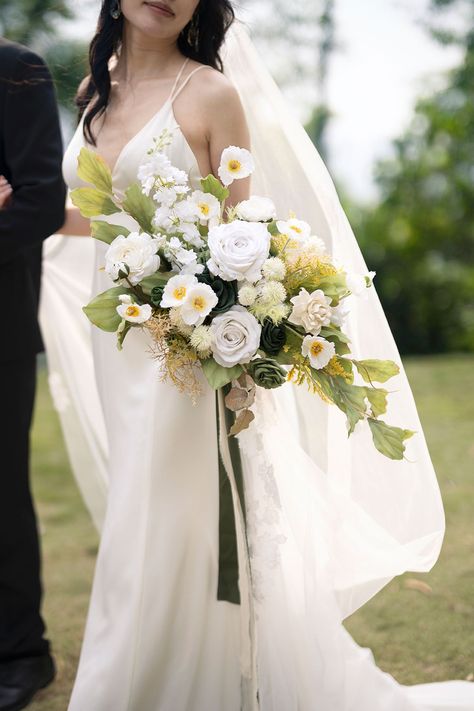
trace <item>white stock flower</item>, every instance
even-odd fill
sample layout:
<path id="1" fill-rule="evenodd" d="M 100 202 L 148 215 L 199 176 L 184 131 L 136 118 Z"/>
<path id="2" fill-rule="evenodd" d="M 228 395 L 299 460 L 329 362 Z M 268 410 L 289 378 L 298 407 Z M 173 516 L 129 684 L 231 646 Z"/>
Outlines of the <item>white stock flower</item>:
<path id="1" fill-rule="evenodd" d="M 309 357 L 310 363 L 313 368 L 318 369 L 324 368 L 335 354 L 335 347 L 333 343 L 323 338 L 315 336 L 307 335 L 303 340 L 301 349 L 302 355 Z"/>
<path id="2" fill-rule="evenodd" d="M 192 286 L 188 289 L 186 297 L 181 308 L 181 315 L 184 322 L 188 325 L 201 325 L 206 317 L 218 303 L 218 297 L 209 285 L 199 283 Z"/>
<path id="3" fill-rule="evenodd" d="M 220 215 L 221 206 L 219 200 L 214 195 L 197 190 L 190 195 L 189 201 L 193 204 L 195 211 L 195 215 L 201 220 L 206 222 Z"/>
<path id="4" fill-rule="evenodd" d="M 136 303 L 132 303 L 130 297 L 127 297 L 127 300 L 119 297 L 122 303 L 116 308 L 117 312 L 120 316 L 120 317 L 126 321 L 137 324 L 141 324 L 149 320 L 152 315 L 152 307 L 148 304 L 140 305 Z"/>
<path id="5" fill-rule="evenodd" d="M 240 220 L 252 222 L 266 222 L 276 218 L 276 210 L 275 205 L 271 199 L 254 195 L 247 200 L 240 202 L 235 208 L 237 216 Z"/>
<path id="6" fill-rule="evenodd" d="M 264 263 L 262 269 L 263 276 L 267 279 L 272 280 L 278 281 L 282 281 L 286 274 L 286 268 L 285 264 L 281 258 L 277 257 L 269 257 Z"/>
<path id="7" fill-rule="evenodd" d="M 258 350 L 260 342 L 261 327 L 256 318 L 243 307 L 236 305 L 223 314 L 216 316 L 212 322 L 214 338 L 212 346 L 213 357 L 218 364 L 224 367 L 231 367 L 237 364 L 248 363 Z"/>
<path id="8" fill-rule="evenodd" d="M 254 161 L 252 155 L 248 150 L 234 146 L 229 146 L 222 152 L 220 164 L 218 171 L 219 177 L 224 185 L 228 186 L 236 179 L 240 179 L 248 177 L 254 170 Z"/>
<path id="9" fill-rule="evenodd" d="M 291 238 L 306 239 L 310 237 L 311 233 L 311 227 L 307 222 L 293 218 L 288 219 L 290 220 L 284 221 L 280 220 L 276 222 L 279 233 Z"/>
<path id="10" fill-rule="evenodd" d="M 169 308 L 178 306 L 182 306 L 188 295 L 188 293 L 192 287 L 199 283 L 195 275 L 187 274 L 179 274 L 170 278 L 165 286 L 160 304 L 161 308 Z"/>
<path id="11" fill-rule="evenodd" d="M 293 309 L 288 319 L 293 324 L 303 326 L 306 331 L 315 335 L 319 334 L 323 326 L 330 325 L 332 310 L 330 305 L 331 301 L 320 288 L 310 293 L 305 289 L 301 288 L 299 294 L 291 298 L 290 301 L 293 305 Z"/>
<path id="12" fill-rule="evenodd" d="M 120 235 L 113 240 L 105 254 L 105 271 L 115 282 L 119 277 L 119 271 L 128 271 L 128 279 L 131 284 L 136 285 L 144 278 L 153 274 L 160 268 L 160 258 L 157 253 L 160 242 L 146 233 L 131 232 L 127 237 Z"/>
<path id="13" fill-rule="evenodd" d="M 209 355 L 214 338 L 213 326 L 198 325 L 193 331 L 190 337 L 190 345 L 194 348 L 201 354 L 205 353 Z"/>
<path id="14" fill-rule="evenodd" d="M 187 242 L 193 246 L 197 247 L 201 247 L 205 244 L 196 225 L 194 223 L 186 222 L 181 222 L 176 228 Z"/>
<path id="15" fill-rule="evenodd" d="M 245 283 L 238 289 L 238 299 L 241 305 L 246 306 L 250 306 L 254 304 L 257 298 L 258 294 L 257 288 L 253 285 L 249 283 Z"/>
<path id="16" fill-rule="evenodd" d="M 261 278 L 261 269 L 268 256 L 270 244 L 270 235 L 266 226 L 261 223 L 250 223 L 237 220 L 232 222 L 214 227 L 209 231 L 208 240 L 208 245 L 211 257 L 207 265 L 212 274 L 220 276 L 224 280 L 230 281 L 234 280 L 255 282 Z"/>

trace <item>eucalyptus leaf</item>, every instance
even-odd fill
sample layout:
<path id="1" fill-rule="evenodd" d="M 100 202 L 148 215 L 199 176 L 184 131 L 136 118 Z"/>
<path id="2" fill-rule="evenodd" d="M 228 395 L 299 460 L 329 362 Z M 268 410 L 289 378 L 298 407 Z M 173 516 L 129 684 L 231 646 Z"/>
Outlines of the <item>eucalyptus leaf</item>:
<path id="1" fill-rule="evenodd" d="M 78 158 L 78 168 L 77 173 L 79 178 L 83 181 L 92 185 L 97 189 L 107 194 L 112 195 L 112 177 L 110 169 L 102 157 L 92 150 L 83 147 L 80 152 Z"/>
<path id="2" fill-rule="evenodd" d="M 109 215 L 121 212 L 120 208 L 118 208 L 108 194 L 91 187 L 82 187 L 76 189 L 71 192 L 71 199 L 73 203 L 80 211 L 82 215 L 87 218 L 96 217 L 99 215 Z"/>
<path id="3" fill-rule="evenodd" d="M 380 420 L 369 418 L 368 421 L 372 434 L 374 444 L 377 450 L 382 454 L 393 460 L 402 460 L 404 455 L 405 449 L 404 441 L 412 437 L 415 433 L 411 431 L 388 425 L 384 422 Z"/>
<path id="4" fill-rule="evenodd" d="M 399 366 L 391 360 L 378 360 L 374 359 L 362 360 L 359 361 L 354 359 L 352 362 L 354 363 L 365 382 L 369 383 L 376 382 L 383 383 L 400 372 Z"/>
<path id="5" fill-rule="evenodd" d="M 120 235 L 127 236 L 130 234 L 130 230 L 122 226 L 111 224 L 105 221 L 92 221 L 90 226 L 92 236 L 96 239 L 110 245 L 116 237 Z"/>
<path id="6" fill-rule="evenodd" d="M 243 369 L 241 365 L 237 365 L 232 367 L 227 368 L 220 365 L 211 357 L 201 361 L 204 374 L 211 388 L 216 390 L 232 381 L 233 379 L 237 379 L 242 373 Z"/>
<path id="7" fill-rule="evenodd" d="M 124 211 L 135 219 L 145 233 L 153 233 L 153 228 L 152 219 L 155 213 L 155 204 L 151 198 L 143 194 L 139 183 L 134 183 L 125 191 L 125 198 L 122 203 L 122 207 Z"/>
<path id="8" fill-rule="evenodd" d="M 224 187 L 216 177 L 210 174 L 205 178 L 201 180 L 201 184 L 203 192 L 210 194 L 214 196 L 222 203 L 229 197 L 230 193 L 228 189 Z"/>
<path id="9" fill-rule="evenodd" d="M 114 287 L 96 296 L 87 306 L 83 307 L 83 311 L 93 324 L 102 330 L 109 332 L 116 332 L 122 320 L 116 310 L 120 302 L 118 297 L 123 294 L 133 295 L 131 291 L 123 287 Z"/>

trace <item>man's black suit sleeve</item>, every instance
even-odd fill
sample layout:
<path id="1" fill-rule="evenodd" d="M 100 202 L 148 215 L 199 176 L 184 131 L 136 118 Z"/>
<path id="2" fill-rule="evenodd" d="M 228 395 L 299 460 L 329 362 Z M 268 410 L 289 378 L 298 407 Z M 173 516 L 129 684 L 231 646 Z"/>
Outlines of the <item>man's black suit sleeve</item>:
<path id="1" fill-rule="evenodd" d="M 38 245 L 61 227 L 64 221 L 65 189 L 61 171 L 62 155 L 62 144 L 57 107 L 53 83 L 47 67 L 39 57 L 30 51 L 19 52 L 12 77 L 4 77 L 7 83 L 4 110 L 2 139 L 7 172 L 6 176 L 13 188 L 12 202 L 8 208 L 0 211 L 0 263 L 9 262 L 24 250 Z"/>

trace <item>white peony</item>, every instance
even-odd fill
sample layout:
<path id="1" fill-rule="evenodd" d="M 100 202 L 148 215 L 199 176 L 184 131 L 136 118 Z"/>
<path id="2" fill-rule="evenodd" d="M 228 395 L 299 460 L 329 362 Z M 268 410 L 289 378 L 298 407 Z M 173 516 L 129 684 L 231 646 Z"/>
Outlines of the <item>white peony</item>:
<path id="1" fill-rule="evenodd" d="M 277 257 L 270 257 L 264 262 L 262 270 L 263 276 L 268 279 L 272 279 L 276 281 L 281 281 L 285 278 L 286 272 L 286 268 L 285 264 L 281 258 Z"/>
<path id="2" fill-rule="evenodd" d="M 313 368 L 318 369 L 324 368 L 335 354 L 335 347 L 333 343 L 323 338 L 315 336 L 308 335 L 303 339 L 301 351 L 304 356 L 309 357 L 310 363 Z"/>
<path id="3" fill-rule="evenodd" d="M 246 280 L 252 282 L 258 281 L 261 277 L 261 269 L 268 256 L 270 244 L 270 235 L 266 226 L 261 223 L 251 223 L 237 220 L 230 223 L 219 225 L 210 229 L 208 237 L 208 245 L 211 257 L 207 263 L 209 271 L 227 281 L 238 280 Z"/>
<path id="4" fill-rule="evenodd" d="M 105 254 L 105 271 L 115 282 L 119 277 L 119 271 L 128 272 L 128 279 L 132 285 L 138 284 L 142 279 L 153 274 L 160 268 L 160 258 L 157 252 L 161 242 L 146 233 L 131 232 L 127 237 L 120 235 L 113 240 Z"/>
<path id="5" fill-rule="evenodd" d="M 258 350 L 260 342 L 261 327 L 256 318 L 243 307 L 236 305 L 223 314 L 216 316 L 212 322 L 214 338 L 212 350 L 215 361 L 224 367 L 231 367 L 237 364 L 248 363 Z"/>
<path id="6" fill-rule="evenodd" d="M 301 287 L 299 294 L 289 299 L 293 305 L 292 311 L 288 319 L 293 324 L 303 326 L 306 331 L 315 335 L 319 334 L 323 326 L 329 325 L 332 313 L 331 300 L 320 288 L 311 293 Z"/>
<path id="7" fill-rule="evenodd" d="M 310 237 L 311 233 L 311 227 L 307 222 L 293 218 L 288 219 L 290 220 L 284 221 L 280 220 L 276 222 L 279 233 L 285 235 L 290 238 L 306 239 Z"/>
<path id="8" fill-rule="evenodd" d="M 275 205 L 272 200 L 266 197 L 262 197 L 253 195 L 247 200 L 241 202 L 235 207 L 237 216 L 241 220 L 252 222 L 267 222 L 276 218 L 276 210 Z"/>
<path id="9" fill-rule="evenodd" d="M 161 308 L 170 308 L 182 305 L 186 299 L 191 288 L 198 284 L 197 278 L 191 274 L 179 274 L 170 278 L 165 286 L 160 304 Z"/>
<path id="10" fill-rule="evenodd" d="M 248 177 L 254 170 L 254 161 L 252 155 L 248 150 L 234 146 L 229 146 L 222 152 L 220 164 L 218 171 L 219 177 L 224 185 L 228 186 L 236 179 L 240 179 Z"/>
<path id="11" fill-rule="evenodd" d="M 149 320 L 152 315 L 152 307 L 148 304 L 140 305 L 132 302 L 129 295 L 121 295 L 118 299 L 122 302 L 116 309 L 120 317 L 126 321 L 137 324 L 141 324 Z"/>
<path id="12" fill-rule="evenodd" d="M 181 314 L 184 322 L 188 325 L 198 325 L 202 324 L 206 317 L 218 303 L 218 297 L 210 286 L 206 284 L 199 283 L 192 286 L 188 290 L 186 298 L 181 307 Z"/>
<path id="13" fill-rule="evenodd" d="M 213 218 L 220 216 L 221 206 L 219 200 L 214 195 L 197 190 L 192 193 L 188 201 L 193 205 L 196 217 L 201 220 L 206 222 Z"/>

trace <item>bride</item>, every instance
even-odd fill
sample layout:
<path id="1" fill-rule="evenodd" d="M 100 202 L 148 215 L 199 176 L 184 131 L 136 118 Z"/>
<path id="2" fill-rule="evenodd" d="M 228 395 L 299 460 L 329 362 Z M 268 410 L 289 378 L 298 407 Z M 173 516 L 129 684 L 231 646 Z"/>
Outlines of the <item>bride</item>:
<path id="1" fill-rule="evenodd" d="M 41 312 L 52 390 L 59 408 L 74 470 L 94 519 L 102 533 L 83 647 L 69 711 L 386 711 L 474 709 L 474 685 L 460 681 L 404 687 L 376 666 L 370 650 L 357 647 L 341 623 L 395 576 L 407 570 L 428 571 L 436 561 L 443 539 L 444 517 L 438 486 L 406 377 L 402 369 L 391 404 L 392 418 L 417 431 L 403 462 L 391 462 L 374 451 L 363 428 L 348 440 L 340 414 L 304 391 L 288 384 L 277 390 L 259 393 L 255 423 L 239 437 L 246 505 L 241 509 L 230 470 L 238 551 L 238 595 L 232 594 L 232 569 L 221 571 L 219 488 L 226 485 L 220 468 L 215 397 L 208 389 L 195 407 L 172 386 L 159 381 L 156 364 L 147 353 L 147 335 L 135 329 L 119 354 L 111 334 L 89 329 L 80 311 L 91 295 L 111 287 L 102 267 L 106 245 L 78 237 L 89 235 L 89 224 L 70 206 L 62 233 L 78 238 L 55 236 L 47 244 Z M 251 148 L 257 163 L 255 189 L 272 196 L 281 212 L 291 209 L 312 224 L 337 259 L 359 274 L 367 270 L 324 165 L 263 68 L 246 34 L 233 23 L 233 9 L 226 0 L 104 0 L 90 54 L 90 74 L 77 93 L 81 120 L 64 157 L 64 174 L 70 189 L 78 187 L 77 156 L 84 145 L 98 151 L 111 168 L 115 193 L 121 194 L 136 177 L 138 167 L 164 127 L 174 133 L 167 151 L 172 163 L 188 173 L 195 189 L 201 176 L 216 172 L 222 150 L 230 144 Z M 355 353 L 400 360 L 375 292 L 352 305 L 347 324 Z M 233 183 L 229 205 L 249 196 L 249 181 Z M 228 591 L 221 585 L 220 572 L 229 575 Z"/>

